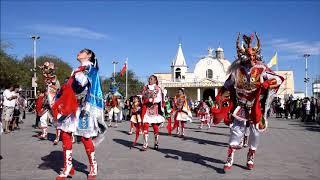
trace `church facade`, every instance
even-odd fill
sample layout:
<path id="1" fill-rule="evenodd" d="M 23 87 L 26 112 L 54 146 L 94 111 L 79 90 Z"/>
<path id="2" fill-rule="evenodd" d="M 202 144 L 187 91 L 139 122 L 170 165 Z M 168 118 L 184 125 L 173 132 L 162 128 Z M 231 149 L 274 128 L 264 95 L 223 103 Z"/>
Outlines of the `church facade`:
<path id="1" fill-rule="evenodd" d="M 231 64 L 228 60 L 224 58 L 224 50 L 220 47 L 215 50 L 215 51 L 209 47 L 207 55 L 199 59 L 195 66 L 194 70 L 190 72 L 183 53 L 181 44 L 179 44 L 177 52 L 175 57 L 171 65 L 171 72 L 163 73 L 153 73 L 158 77 L 159 85 L 163 90 L 164 94 L 168 95 L 169 97 L 173 97 L 176 93 L 179 88 L 184 88 L 186 95 L 194 101 L 195 100 L 199 101 L 202 99 L 208 99 L 210 95 L 214 99 L 220 87 L 223 86 L 224 82 L 227 78 L 227 70 Z M 213 55 L 213 51 L 215 52 Z"/>
<path id="2" fill-rule="evenodd" d="M 227 71 L 231 64 L 228 60 L 224 58 L 224 53 L 223 49 L 219 46 L 215 51 L 209 47 L 207 55 L 203 57 L 198 60 L 193 71 L 189 71 L 182 49 L 182 45 L 179 43 L 178 49 L 176 55 L 171 64 L 171 72 L 163 73 L 153 73 L 158 77 L 159 85 L 163 90 L 164 94 L 170 97 L 174 97 L 179 87 L 180 88 L 184 88 L 186 95 L 194 100 L 200 101 L 202 99 L 206 99 L 210 96 L 214 99 L 218 92 L 218 90 L 224 83 L 228 76 Z M 285 81 L 280 85 L 277 96 L 281 98 L 281 99 L 285 99 L 291 95 L 294 95 L 294 80 L 293 71 L 291 70 L 283 71 L 285 70 L 276 71 L 274 72 L 284 77 Z"/>

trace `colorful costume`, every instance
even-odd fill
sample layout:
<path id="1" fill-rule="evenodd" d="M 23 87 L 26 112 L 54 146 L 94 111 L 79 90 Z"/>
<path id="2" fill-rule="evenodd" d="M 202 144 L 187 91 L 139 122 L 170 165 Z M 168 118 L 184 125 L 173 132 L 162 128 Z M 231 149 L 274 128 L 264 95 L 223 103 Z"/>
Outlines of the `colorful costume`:
<path id="1" fill-rule="evenodd" d="M 141 104 L 140 100 L 138 96 L 137 96 L 135 97 L 134 97 L 132 106 L 131 107 L 131 117 L 130 121 L 136 129 L 135 134 L 135 140 L 133 144 L 133 146 L 135 145 L 139 137 L 141 127 L 142 127 L 141 110 Z M 131 127 L 130 132 L 132 132 L 133 128 L 134 127 Z"/>
<path id="2" fill-rule="evenodd" d="M 159 86 L 155 84 L 151 85 L 148 85 L 144 86 L 142 93 L 142 110 L 141 114 L 143 125 L 144 144 L 143 147 L 145 151 L 148 147 L 148 135 L 149 125 L 152 125 L 154 132 L 155 142 L 154 140 L 155 148 L 156 149 L 158 149 L 159 137 L 159 125 L 165 121 L 164 117 L 161 115 L 162 95 L 161 90 Z"/>
<path id="3" fill-rule="evenodd" d="M 60 91 L 57 95 L 57 99 L 54 104 L 53 109 L 55 119 L 57 119 L 58 129 L 61 129 L 61 136 L 63 144 L 64 160 L 64 169 L 56 179 L 64 179 L 69 175 L 71 175 L 75 172 L 72 164 L 72 133 L 78 136 L 81 136 L 81 140 L 84 145 L 90 164 L 90 170 L 88 175 L 88 179 L 97 177 L 97 164 L 95 156 L 95 147 L 91 138 L 97 137 L 99 133 L 103 133 L 106 128 L 106 125 L 104 121 L 104 111 L 103 97 L 98 70 L 94 64 L 89 61 L 87 61 L 73 72 L 67 83 L 63 85 Z M 96 145 L 100 142 L 96 139 L 95 143 Z"/>
<path id="4" fill-rule="evenodd" d="M 38 107 L 41 113 L 40 115 L 39 113 L 40 119 L 40 128 L 41 128 L 43 132 L 42 133 L 39 137 L 43 139 L 47 138 L 47 134 L 48 134 L 47 130 L 48 126 L 47 122 L 49 121 L 52 122 L 52 113 L 51 108 L 54 102 L 54 99 L 57 91 L 60 87 L 60 84 L 55 74 L 55 70 L 54 63 L 50 62 L 46 62 L 39 68 L 42 70 L 45 82 L 46 89 L 44 98 L 42 100 L 40 107 Z"/>
<path id="5" fill-rule="evenodd" d="M 176 127 L 177 129 L 177 134 L 179 134 L 182 136 L 186 135 L 185 134 L 185 123 L 189 121 L 190 122 L 192 122 L 192 115 L 190 109 L 188 105 L 186 96 L 184 95 L 176 95 L 174 99 L 174 116 L 173 114 L 174 120 L 174 125 L 172 129 L 173 131 Z M 179 127 L 179 121 L 181 124 L 181 130 Z"/>
<path id="6" fill-rule="evenodd" d="M 171 125 L 172 121 L 173 109 L 172 110 L 171 100 L 169 99 L 168 98 L 165 102 L 164 112 L 164 116 L 167 121 L 168 124 L 167 125 L 168 134 L 171 135 L 172 129 L 172 123 Z"/>
<path id="7" fill-rule="evenodd" d="M 117 127 L 118 119 L 120 111 L 119 106 L 119 101 L 117 96 L 113 95 L 112 96 L 112 97 L 109 102 L 109 107 L 110 105 L 108 115 L 109 122 L 108 126 L 110 127 L 113 125 L 111 124 L 113 119 L 115 120 L 115 127 Z"/>
<path id="8" fill-rule="evenodd" d="M 200 119 L 201 123 L 199 128 L 202 129 L 203 127 L 204 122 L 206 124 L 207 124 L 209 130 L 210 128 L 210 118 L 211 120 L 210 114 L 210 110 L 208 106 L 205 102 L 201 102 L 199 108 L 198 112 L 198 116 Z"/>
<path id="9" fill-rule="evenodd" d="M 251 43 L 254 37 L 254 36 L 249 37 L 244 34 L 243 38 L 246 46 L 239 46 L 239 35 L 237 41 L 238 58 L 231 66 L 229 70 L 230 75 L 224 84 L 217 96 L 218 102 L 218 109 L 213 110 L 215 116 L 225 120 L 226 123 L 230 125 L 230 137 L 228 151 L 228 157 L 223 170 L 229 170 L 233 163 L 234 153 L 236 149 L 242 148 L 243 142 L 243 137 L 245 133 L 247 123 L 250 123 L 249 128 L 250 132 L 249 141 L 249 151 L 247 155 L 247 167 L 251 170 L 254 166 L 254 158 L 258 145 L 260 132 L 266 130 L 267 126 L 267 112 L 273 97 L 284 79 L 280 76 L 276 75 L 274 72 L 261 62 L 260 47 L 260 40 L 256 34 L 257 42 L 257 47 L 251 47 Z M 231 108 L 229 107 L 235 107 L 229 112 L 223 110 Z M 223 95 L 230 93 L 230 99 Z M 231 121 L 229 121 L 229 113 L 232 113 Z"/>

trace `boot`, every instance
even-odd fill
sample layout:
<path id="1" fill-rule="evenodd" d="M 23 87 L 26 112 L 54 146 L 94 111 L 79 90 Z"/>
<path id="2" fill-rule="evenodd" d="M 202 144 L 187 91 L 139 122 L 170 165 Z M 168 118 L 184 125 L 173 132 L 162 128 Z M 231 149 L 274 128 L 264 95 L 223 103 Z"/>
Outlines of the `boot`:
<path id="1" fill-rule="evenodd" d="M 252 170 L 254 167 L 254 160 L 255 150 L 253 150 L 250 148 L 248 153 L 247 156 L 247 166 L 249 170 Z"/>
<path id="2" fill-rule="evenodd" d="M 185 128 L 181 128 L 181 138 L 184 138 L 185 134 Z"/>
<path id="3" fill-rule="evenodd" d="M 112 127 L 112 119 L 109 119 L 109 122 L 108 127 Z"/>
<path id="4" fill-rule="evenodd" d="M 243 141 L 243 147 L 248 147 L 248 136 L 245 135 Z"/>
<path id="5" fill-rule="evenodd" d="M 133 133 L 133 128 L 130 128 L 129 132 L 127 133 L 130 135 L 134 134 Z"/>
<path id="6" fill-rule="evenodd" d="M 47 128 L 43 128 L 43 133 L 38 137 L 42 140 L 45 140 L 47 137 L 48 133 L 47 132 Z"/>
<path id="7" fill-rule="evenodd" d="M 146 151 L 148 147 L 148 134 L 144 134 L 144 140 L 143 149 L 141 150 Z"/>
<path id="8" fill-rule="evenodd" d="M 178 136 L 180 133 L 180 127 L 177 127 L 176 135 Z"/>
<path id="9" fill-rule="evenodd" d="M 95 152 L 87 152 L 88 160 L 89 158 L 90 167 L 90 171 L 88 175 L 88 180 L 95 180 L 97 175 L 98 168 L 97 163 L 95 156 Z"/>
<path id="10" fill-rule="evenodd" d="M 211 128 L 210 123 L 207 123 L 208 129 L 210 129 Z"/>
<path id="11" fill-rule="evenodd" d="M 56 137 L 53 144 L 56 145 L 59 143 L 61 130 L 56 129 Z"/>
<path id="12" fill-rule="evenodd" d="M 56 180 L 63 180 L 67 179 L 68 176 L 71 176 L 75 174 L 74 169 L 72 163 L 72 150 L 64 150 L 64 168 L 56 178 Z"/>
<path id="13" fill-rule="evenodd" d="M 154 149 L 157 150 L 159 149 L 159 135 L 155 135 L 155 138 Z"/>
<path id="14" fill-rule="evenodd" d="M 201 122 L 199 129 L 202 129 L 203 127 L 203 122 Z"/>
<path id="15" fill-rule="evenodd" d="M 234 149 L 230 147 L 228 149 L 228 156 L 226 162 L 224 166 L 224 171 L 230 170 L 233 164 L 234 155 L 235 149 Z"/>

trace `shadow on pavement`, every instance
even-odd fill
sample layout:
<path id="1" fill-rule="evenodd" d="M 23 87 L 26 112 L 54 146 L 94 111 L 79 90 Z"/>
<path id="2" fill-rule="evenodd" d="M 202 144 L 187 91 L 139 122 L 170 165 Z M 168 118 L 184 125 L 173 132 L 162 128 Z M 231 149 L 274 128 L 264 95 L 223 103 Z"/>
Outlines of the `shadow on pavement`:
<path id="1" fill-rule="evenodd" d="M 43 164 L 42 162 L 38 167 L 40 169 L 44 170 L 51 169 L 58 173 L 59 174 L 63 167 L 64 166 L 63 161 L 64 157 L 63 156 L 63 152 L 61 151 L 52 151 L 50 154 L 45 156 L 40 159 L 43 160 Z M 74 167 L 76 171 L 81 172 L 86 174 L 90 173 L 86 170 L 88 166 L 74 159 L 73 160 L 73 167 Z"/>
<path id="2" fill-rule="evenodd" d="M 188 161 L 202 165 L 206 167 L 214 169 L 217 173 L 222 174 L 224 174 L 225 173 L 223 169 L 223 168 L 219 168 L 206 163 L 208 162 L 222 164 L 221 167 L 223 167 L 223 166 L 225 162 L 221 160 L 209 157 L 204 156 L 194 153 L 190 152 L 186 152 L 172 149 L 165 149 L 159 148 L 157 151 L 162 153 L 165 154 L 164 158 L 169 158 L 177 160 L 179 160 L 179 157 L 181 157 L 181 160 L 186 161 Z M 133 142 L 121 139 L 113 139 L 113 141 L 119 144 L 123 145 L 127 147 L 130 147 L 132 143 Z M 234 164 L 234 165 L 243 169 L 247 169 L 247 167 L 238 164 Z M 137 145 L 139 145 L 138 142 Z"/>
<path id="3" fill-rule="evenodd" d="M 132 145 L 133 142 L 121 139 L 113 139 L 113 141 L 117 143 L 127 147 L 130 148 L 131 147 L 132 148 L 141 149 L 136 146 L 142 146 L 142 144 L 140 143 L 136 143 L 136 144 L 133 148 Z"/>
<path id="4" fill-rule="evenodd" d="M 301 122 L 302 123 L 296 123 L 290 124 L 288 125 L 303 127 L 307 130 L 316 132 L 320 132 L 320 126 L 315 122 L 309 122 L 305 123 Z"/>
<path id="5" fill-rule="evenodd" d="M 47 139 L 52 142 L 55 140 L 56 136 L 56 134 L 50 133 L 48 133 L 48 135 Z"/>
<path id="6" fill-rule="evenodd" d="M 130 135 L 128 131 L 122 130 L 116 130 L 124 134 L 129 135 Z M 135 132 L 135 129 L 134 130 Z M 134 133 L 133 132 L 133 134 L 134 134 Z"/>
<path id="7" fill-rule="evenodd" d="M 228 143 L 214 141 L 202 139 L 192 137 L 184 136 L 183 140 L 188 140 L 196 142 L 199 144 L 208 144 L 218 146 L 224 147 L 228 147 Z M 164 132 L 159 132 L 160 136 L 169 136 L 176 137 L 176 135 L 172 134 L 174 135 L 169 135 L 168 133 Z M 210 132 L 211 133 L 215 135 L 215 134 L 217 135 L 221 135 L 228 136 L 230 135 L 226 134 Z M 123 134 L 128 134 L 127 132 L 122 130 L 117 130 L 120 132 L 125 133 Z M 115 142 L 120 141 L 117 143 L 123 144 L 119 142 L 121 141 L 120 140 L 122 139 L 114 139 Z M 129 145 L 126 146 L 130 147 L 132 142 L 131 141 Z M 143 136 L 141 134 L 139 138 Z M 151 132 L 153 131 L 148 131 Z M 123 145 L 125 145 L 124 143 Z"/>
<path id="8" fill-rule="evenodd" d="M 122 130 L 117 130 L 117 131 L 122 133 L 128 135 L 135 137 L 135 129 L 132 135 L 129 134 L 128 131 Z M 160 129 L 159 135 L 170 136 L 169 134 L 165 132 L 161 132 L 161 131 Z M 148 132 L 153 134 L 154 131 L 153 131 L 151 127 Z M 139 137 L 142 137 L 143 136 L 141 133 Z"/>
<path id="9" fill-rule="evenodd" d="M 220 142 L 208 140 L 202 139 L 191 137 L 186 136 L 182 139 L 184 140 L 188 140 L 196 142 L 199 144 L 208 144 L 218 146 L 224 147 L 228 147 L 229 145 L 229 144 L 224 142 Z"/>
<path id="10" fill-rule="evenodd" d="M 212 165 L 208 164 L 209 163 L 216 163 L 221 164 L 221 167 L 223 167 L 224 162 L 220 160 L 204 156 L 200 155 L 195 153 L 182 151 L 171 149 L 161 149 L 161 148 L 158 150 L 157 151 L 162 153 L 165 154 L 164 158 L 169 158 L 177 160 L 179 160 L 179 158 L 180 156 L 182 161 L 187 161 L 202 165 L 203 166 L 214 169 L 217 173 L 222 174 L 224 174 L 225 173 L 223 169 L 223 168 L 216 167 Z"/>
<path id="11" fill-rule="evenodd" d="M 161 149 L 161 148 L 156 151 L 163 153 L 165 158 L 170 158 L 178 160 L 180 156 L 182 161 L 188 161 L 202 165 L 215 170 L 219 173 L 222 174 L 224 173 L 224 170 L 221 168 L 216 167 L 206 163 L 209 162 L 215 163 L 224 164 L 224 162 L 220 160 L 203 156 L 200 155 L 195 153 L 179 151 L 180 150 L 166 149 Z M 120 139 L 113 139 L 115 142 L 125 146 L 130 147 L 132 143 L 132 142 L 126 140 Z"/>
<path id="12" fill-rule="evenodd" d="M 204 130 L 200 131 L 202 130 L 199 130 L 195 131 L 192 132 L 200 132 L 213 135 L 218 135 L 225 136 L 229 137 L 230 134 L 221 133 L 206 131 Z"/>

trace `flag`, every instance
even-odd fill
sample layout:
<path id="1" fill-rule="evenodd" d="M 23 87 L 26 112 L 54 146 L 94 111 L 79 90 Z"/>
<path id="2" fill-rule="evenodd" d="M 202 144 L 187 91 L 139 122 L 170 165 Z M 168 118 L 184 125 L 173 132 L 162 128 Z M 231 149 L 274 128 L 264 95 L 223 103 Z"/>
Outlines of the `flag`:
<path id="1" fill-rule="evenodd" d="M 122 68 L 120 72 L 120 76 L 121 78 L 126 71 L 127 67 L 126 63 L 125 63 Z"/>
<path id="2" fill-rule="evenodd" d="M 267 65 L 270 69 L 272 66 L 277 64 L 277 51 L 273 57 L 272 57 L 270 61 Z"/>

